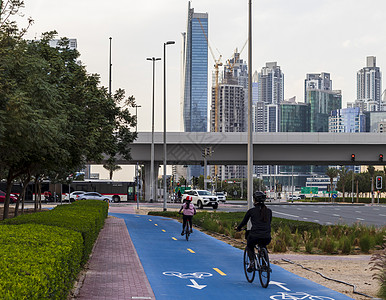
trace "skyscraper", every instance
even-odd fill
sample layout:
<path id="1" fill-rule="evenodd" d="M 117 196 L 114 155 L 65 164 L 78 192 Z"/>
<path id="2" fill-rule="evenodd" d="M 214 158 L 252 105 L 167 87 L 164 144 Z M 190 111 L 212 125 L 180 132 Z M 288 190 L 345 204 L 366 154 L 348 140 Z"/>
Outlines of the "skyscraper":
<path id="1" fill-rule="evenodd" d="M 184 81 L 183 94 L 183 117 L 184 131 L 189 132 L 207 132 L 208 92 L 208 13 L 196 13 L 190 6 L 190 0 L 188 6 L 188 12 L 187 33 L 182 35 L 184 39 L 183 70 Z"/>
<path id="2" fill-rule="evenodd" d="M 307 104 L 307 91 L 310 90 L 316 90 L 314 89 L 323 90 L 332 90 L 332 81 L 330 78 L 330 73 L 327 73 L 323 72 L 321 73 L 314 73 L 306 74 L 305 85 L 305 95 L 304 100 Z"/>
<path id="3" fill-rule="evenodd" d="M 277 63 L 278 62 L 268 62 L 265 67 L 262 68 L 261 72 L 258 73 L 258 101 L 262 101 L 268 104 L 278 104 L 284 100 L 284 75 L 281 70 Z"/>
<path id="4" fill-rule="evenodd" d="M 310 132 L 328 132 L 329 128 L 328 118 L 333 110 L 342 109 L 342 96 L 340 90 L 333 91 L 317 90 L 307 90 L 307 101 L 310 105 Z"/>
<path id="5" fill-rule="evenodd" d="M 353 108 L 345 108 L 332 111 L 329 119 L 329 132 L 341 133 L 350 133 L 365 132 L 366 127 L 365 116 L 361 111 L 359 107 Z"/>
<path id="6" fill-rule="evenodd" d="M 374 56 L 367 57 L 367 62 L 366 66 L 357 72 L 357 100 L 363 100 L 366 102 L 372 102 L 376 103 L 376 109 L 379 110 L 381 109 L 381 95 L 382 91 L 381 82 L 381 75 L 380 68 L 376 66 L 376 57 Z"/>

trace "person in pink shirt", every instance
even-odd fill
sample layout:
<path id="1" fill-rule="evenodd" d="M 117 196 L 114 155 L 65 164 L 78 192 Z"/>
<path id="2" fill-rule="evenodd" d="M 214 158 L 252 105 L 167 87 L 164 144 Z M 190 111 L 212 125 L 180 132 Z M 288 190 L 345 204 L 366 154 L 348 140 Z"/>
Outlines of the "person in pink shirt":
<path id="1" fill-rule="evenodd" d="M 191 196 L 187 196 L 185 200 L 185 202 L 181 207 L 179 211 L 180 214 L 182 210 L 183 218 L 182 232 L 181 235 L 184 235 L 184 229 L 187 221 L 189 221 L 190 227 L 190 233 L 192 233 L 192 221 L 193 215 L 197 214 L 196 213 L 196 210 L 194 204 L 191 203 L 192 199 L 192 197 Z"/>

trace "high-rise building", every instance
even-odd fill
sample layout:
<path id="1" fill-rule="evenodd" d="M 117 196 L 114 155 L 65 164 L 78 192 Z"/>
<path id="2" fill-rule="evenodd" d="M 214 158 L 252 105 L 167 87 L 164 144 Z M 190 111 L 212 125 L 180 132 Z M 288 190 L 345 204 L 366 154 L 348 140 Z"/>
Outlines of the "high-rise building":
<path id="1" fill-rule="evenodd" d="M 63 47 L 61 39 L 53 39 L 49 41 L 49 46 L 53 48 L 61 48 Z M 73 50 L 77 49 L 77 39 L 68 39 L 68 45 L 69 49 Z"/>
<path id="2" fill-rule="evenodd" d="M 384 127 L 385 129 L 384 125 L 382 125 L 386 123 L 386 111 L 378 111 L 376 112 L 364 112 L 364 113 L 366 117 L 366 132 L 370 132 L 374 133 L 381 132 L 380 130 L 382 130 L 382 132 L 385 132 Z"/>
<path id="3" fill-rule="evenodd" d="M 226 84 L 219 84 L 218 91 L 218 97 L 217 118 L 218 122 L 217 129 L 218 132 L 246 132 L 245 124 L 246 124 L 244 117 L 245 117 L 245 90 L 242 86 L 238 85 Z M 212 89 L 211 121 L 211 131 L 214 132 L 215 130 L 215 100 L 214 102 L 215 94 L 215 86 Z"/>
<path id="4" fill-rule="evenodd" d="M 327 73 L 324 72 L 320 73 L 314 73 L 306 74 L 305 85 L 304 93 L 305 93 L 304 97 L 306 104 L 307 102 L 307 91 L 310 90 L 332 90 L 332 81 L 330 78 L 330 73 Z"/>
<path id="5" fill-rule="evenodd" d="M 363 100 L 366 102 L 372 102 L 376 103 L 376 109 L 378 112 L 381 108 L 381 96 L 382 90 L 381 75 L 380 68 L 376 66 L 376 56 L 367 56 L 367 62 L 366 66 L 357 72 L 357 100 Z M 369 108 L 372 109 L 372 107 Z"/>
<path id="6" fill-rule="evenodd" d="M 361 111 L 359 107 L 353 108 L 345 108 L 332 111 L 329 119 L 329 132 L 342 133 L 350 133 L 365 132 L 366 128 L 365 115 Z"/>
<path id="7" fill-rule="evenodd" d="M 329 128 L 328 118 L 333 110 L 342 109 L 342 96 L 340 90 L 333 91 L 319 90 L 307 90 L 307 101 L 310 105 L 310 132 L 328 132 Z"/>
<path id="8" fill-rule="evenodd" d="M 188 3 L 188 13 L 187 32 L 183 35 L 184 41 L 183 70 L 184 81 L 183 96 L 184 100 L 183 105 L 183 117 L 184 131 L 189 132 L 206 132 L 208 120 L 207 116 L 208 110 L 208 53 L 208 14 L 194 12 L 194 8 L 190 8 L 190 0 Z"/>
<path id="9" fill-rule="evenodd" d="M 279 106 L 279 114 L 280 114 L 279 118 L 280 122 L 279 129 L 280 132 L 310 132 L 310 105 L 305 103 L 296 103 L 295 99 L 291 97 L 291 99 L 283 101 Z"/>
<path id="10" fill-rule="evenodd" d="M 284 75 L 281 70 L 280 66 L 277 65 L 277 62 L 268 62 L 265 67 L 262 68 L 261 72 L 258 73 L 258 101 L 262 101 L 268 104 L 278 104 L 284 100 Z"/>

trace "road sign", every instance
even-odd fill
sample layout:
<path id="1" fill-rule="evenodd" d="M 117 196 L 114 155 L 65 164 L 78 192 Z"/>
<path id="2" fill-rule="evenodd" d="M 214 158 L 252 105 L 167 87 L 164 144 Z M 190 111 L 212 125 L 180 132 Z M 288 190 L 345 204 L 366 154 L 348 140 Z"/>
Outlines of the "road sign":
<path id="1" fill-rule="evenodd" d="M 332 196 L 332 198 L 337 198 L 337 194 L 335 192 Z"/>
<path id="2" fill-rule="evenodd" d="M 301 193 L 304 194 L 317 194 L 318 192 L 318 187 L 301 187 Z"/>

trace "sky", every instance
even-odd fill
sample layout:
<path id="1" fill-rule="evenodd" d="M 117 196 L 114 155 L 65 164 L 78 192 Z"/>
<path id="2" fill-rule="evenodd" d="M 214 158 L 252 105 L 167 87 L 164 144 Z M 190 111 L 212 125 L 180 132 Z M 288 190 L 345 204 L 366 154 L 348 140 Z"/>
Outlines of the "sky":
<path id="1" fill-rule="evenodd" d="M 112 89 L 124 88 L 127 96 L 134 95 L 138 106 L 138 131 L 151 131 L 152 93 L 152 62 L 145 59 L 149 57 L 159 57 L 163 59 L 163 43 L 173 39 L 177 44 L 167 46 L 166 56 L 167 116 L 167 131 L 182 131 L 180 119 L 181 81 L 181 33 L 186 31 L 188 0 L 112 0 L 108 1 L 92 0 L 25 0 L 24 20 L 19 21 L 19 25 L 26 23 L 26 17 L 32 17 L 35 21 L 26 38 L 39 38 L 42 32 L 56 30 L 59 37 L 76 38 L 82 62 L 90 73 L 98 73 L 101 77 L 101 85 L 108 87 L 109 69 L 109 37 L 112 37 Z M 254 0 L 253 5 L 253 35 L 252 39 L 253 55 L 253 71 L 261 69 L 268 62 L 276 61 L 281 68 L 285 78 L 284 98 L 296 97 L 297 102 L 304 102 L 304 80 L 307 73 L 316 73 L 327 72 L 331 74 L 333 89 L 342 91 L 343 107 L 356 99 L 356 72 L 365 66 L 367 56 L 377 56 L 377 66 L 386 71 L 386 0 L 321 0 L 317 1 L 303 0 Z M 217 60 L 221 53 L 223 62 L 232 57 L 235 48 L 241 49 L 247 40 L 248 32 L 248 0 L 193 0 L 191 6 L 198 12 L 207 12 L 209 16 L 209 43 Z M 155 131 L 163 131 L 163 61 L 158 61 L 155 70 Z M 212 73 L 214 60 L 209 50 L 209 79 Z M 247 61 L 247 46 L 240 56 Z"/>

